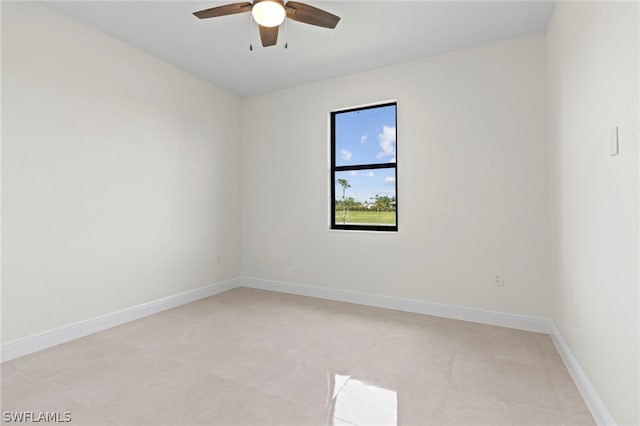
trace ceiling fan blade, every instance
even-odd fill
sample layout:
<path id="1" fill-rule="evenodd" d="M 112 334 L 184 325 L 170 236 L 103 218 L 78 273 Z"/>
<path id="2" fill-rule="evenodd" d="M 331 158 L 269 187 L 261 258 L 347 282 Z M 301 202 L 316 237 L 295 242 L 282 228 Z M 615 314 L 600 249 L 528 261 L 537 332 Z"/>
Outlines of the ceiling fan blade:
<path id="1" fill-rule="evenodd" d="M 325 11 L 303 3 L 292 1 L 286 2 L 287 17 L 293 20 L 309 24 L 331 29 L 335 28 L 341 18 L 337 16 Z"/>
<path id="2" fill-rule="evenodd" d="M 277 42 L 279 26 L 271 27 L 266 27 L 259 25 L 259 32 L 263 47 L 274 46 Z"/>
<path id="3" fill-rule="evenodd" d="M 203 19 L 222 16 L 240 13 L 247 12 L 251 11 L 252 5 L 249 1 L 240 3 L 229 4 L 199 11 L 193 13 L 197 18 Z"/>

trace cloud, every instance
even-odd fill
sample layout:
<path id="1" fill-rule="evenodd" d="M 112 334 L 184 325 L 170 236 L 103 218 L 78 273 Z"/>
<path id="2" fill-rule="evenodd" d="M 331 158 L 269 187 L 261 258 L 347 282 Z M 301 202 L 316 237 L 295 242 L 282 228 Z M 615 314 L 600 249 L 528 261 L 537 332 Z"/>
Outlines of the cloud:
<path id="1" fill-rule="evenodd" d="M 396 157 L 394 157 L 388 162 L 392 163 L 396 163 Z"/>
<path id="2" fill-rule="evenodd" d="M 341 155 L 342 159 L 347 161 L 351 159 L 352 155 L 352 154 L 350 151 L 346 150 L 341 150 Z"/>
<path id="3" fill-rule="evenodd" d="M 395 156 L 396 132 L 396 127 L 383 126 L 383 130 L 382 133 L 378 134 L 378 137 L 381 150 L 377 155 L 377 158 L 382 158 L 388 156 Z"/>
<path id="4" fill-rule="evenodd" d="M 349 172 L 349 176 L 357 176 L 358 174 L 358 172 L 354 170 L 353 170 Z"/>
<path id="5" fill-rule="evenodd" d="M 388 184 L 394 184 L 396 180 L 395 177 L 389 176 L 387 177 L 385 177 L 385 183 Z"/>
<path id="6" fill-rule="evenodd" d="M 361 136 L 361 143 L 365 143 L 367 141 L 368 137 L 368 135 L 364 134 L 366 135 Z"/>
<path id="7" fill-rule="evenodd" d="M 373 177 L 375 176 L 374 172 L 370 171 L 367 173 L 367 177 Z"/>

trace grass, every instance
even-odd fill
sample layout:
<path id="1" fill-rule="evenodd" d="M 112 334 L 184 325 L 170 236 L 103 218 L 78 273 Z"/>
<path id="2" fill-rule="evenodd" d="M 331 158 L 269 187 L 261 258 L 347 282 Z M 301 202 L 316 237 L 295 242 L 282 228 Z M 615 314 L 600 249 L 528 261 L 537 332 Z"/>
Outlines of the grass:
<path id="1" fill-rule="evenodd" d="M 348 224 L 368 224 L 395 225 L 396 221 L 396 211 L 384 211 L 378 212 L 374 210 L 370 210 L 368 211 L 347 211 L 346 222 Z M 336 224 L 340 224 L 344 223 L 343 214 L 343 210 L 336 210 L 335 219 L 336 217 Z"/>

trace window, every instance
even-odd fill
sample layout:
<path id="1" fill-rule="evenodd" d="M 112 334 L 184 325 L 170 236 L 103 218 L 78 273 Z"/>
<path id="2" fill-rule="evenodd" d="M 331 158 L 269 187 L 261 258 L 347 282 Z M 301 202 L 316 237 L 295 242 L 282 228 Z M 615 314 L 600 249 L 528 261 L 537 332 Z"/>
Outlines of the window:
<path id="1" fill-rule="evenodd" d="M 396 141 L 396 102 L 331 112 L 331 229 L 389 231 L 397 231 L 397 160 Z"/>

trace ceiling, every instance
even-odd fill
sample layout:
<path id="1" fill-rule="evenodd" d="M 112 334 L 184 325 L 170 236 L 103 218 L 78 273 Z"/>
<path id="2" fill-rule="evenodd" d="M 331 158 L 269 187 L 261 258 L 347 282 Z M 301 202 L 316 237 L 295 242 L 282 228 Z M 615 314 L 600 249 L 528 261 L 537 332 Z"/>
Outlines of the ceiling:
<path id="1" fill-rule="evenodd" d="M 196 11 L 237 1 L 57 1 L 44 3 L 60 12 L 242 96 L 248 96 L 420 58 L 440 53 L 544 31 L 553 8 L 553 2 L 541 1 L 358 1 L 329 1 L 313 0 L 303 1 L 342 17 L 336 29 L 330 30 L 289 20 L 281 28 L 277 46 L 263 48 L 260 44 L 255 23 L 252 30 L 250 13 L 200 20 L 191 14 Z M 289 48 L 283 48 L 286 40 Z"/>

